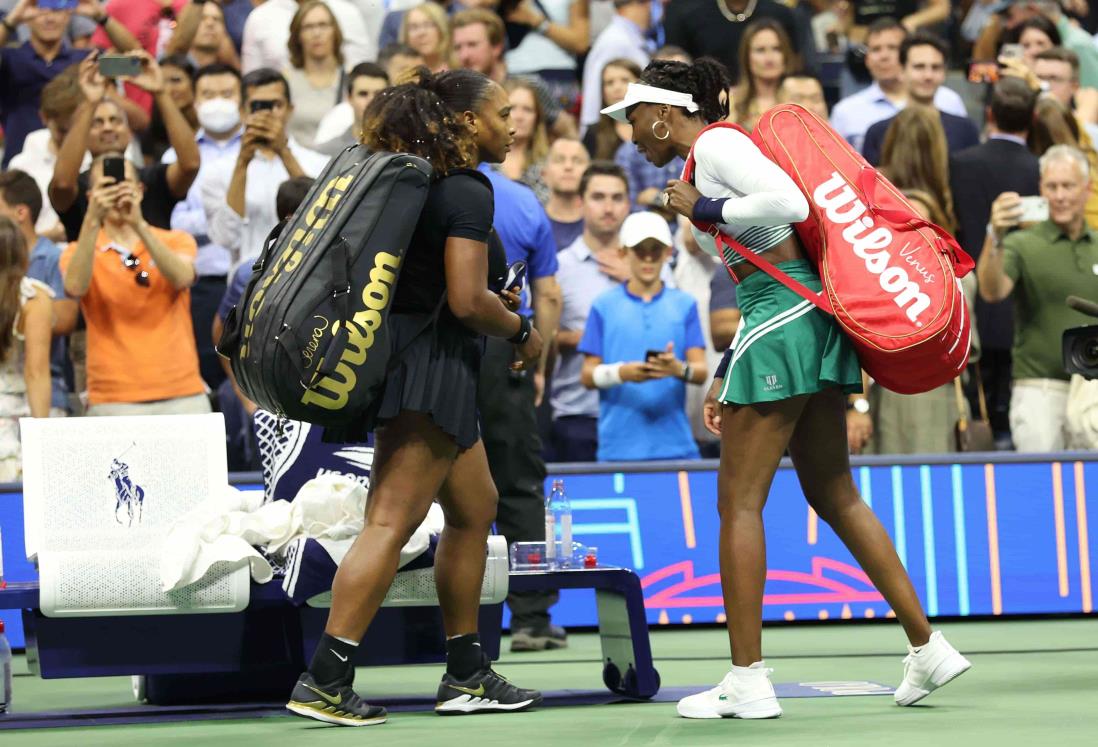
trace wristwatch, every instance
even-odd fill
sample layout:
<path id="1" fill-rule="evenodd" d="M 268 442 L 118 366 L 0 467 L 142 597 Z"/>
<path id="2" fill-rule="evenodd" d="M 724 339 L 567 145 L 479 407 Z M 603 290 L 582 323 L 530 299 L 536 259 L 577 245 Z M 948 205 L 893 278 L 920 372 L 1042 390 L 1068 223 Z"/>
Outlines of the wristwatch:
<path id="1" fill-rule="evenodd" d="M 850 406 L 857 412 L 861 414 L 868 414 L 870 410 L 870 405 L 869 400 L 863 397 L 863 398 L 854 399 Z"/>
<path id="2" fill-rule="evenodd" d="M 546 17 L 535 29 L 536 32 L 543 35 L 546 35 L 552 22 Z"/>

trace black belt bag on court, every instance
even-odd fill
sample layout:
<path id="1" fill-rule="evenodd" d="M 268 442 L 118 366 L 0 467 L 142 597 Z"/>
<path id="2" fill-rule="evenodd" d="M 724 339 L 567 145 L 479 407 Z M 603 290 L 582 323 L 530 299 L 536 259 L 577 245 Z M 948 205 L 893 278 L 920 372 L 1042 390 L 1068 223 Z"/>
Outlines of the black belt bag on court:
<path id="1" fill-rule="evenodd" d="M 372 153 L 357 144 L 334 158 L 315 182 L 303 203 L 278 233 L 273 231 L 253 269 L 253 275 L 240 301 L 228 317 L 218 351 L 229 359 L 242 392 L 261 407 L 286 418 L 327 426 L 345 425 L 364 413 L 379 393 L 394 358 L 387 320 L 402 262 L 429 190 L 433 170 L 426 160 L 406 154 Z"/>

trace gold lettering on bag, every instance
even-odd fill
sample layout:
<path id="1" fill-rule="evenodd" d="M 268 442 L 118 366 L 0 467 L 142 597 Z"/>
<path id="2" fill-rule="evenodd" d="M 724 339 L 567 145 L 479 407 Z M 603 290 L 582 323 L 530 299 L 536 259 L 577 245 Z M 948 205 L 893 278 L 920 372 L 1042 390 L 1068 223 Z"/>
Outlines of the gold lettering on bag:
<path id="1" fill-rule="evenodd" d="M 348 339 L 334 372 L 326 376 L 306 390 L 301 400 L 301 404 L 314 405 L 332 411 L 340 410 L 347 405 L 350 393 L 357 383 L 356 369 L 366 361 L 368 352 L 376 340 L 375 334 L 381 328 L 382 312 L 390 303 L 401 258 L 386 252 L 380 252 L 375 256 L 374 265 L 369 274 L 370 282 L 362 289 L 361 302 L 364 307 L 355 313 L 347 324 Z M 337 322 L 333 327 L 333 334 L 338 326 Z"/>
<path id="2" fill-rule="evenodd" d="M 302 351 L 302 354 L 307 368 L 312 366 L 315 353 L 319 348 L 319 344 L 324 332 L 330 327 L 329 319 L 318 315 L 312 318 L 319 321 L 312 331 L 311 338 Z"/>
<path id="3" fill-rule="evenodd" d="M 239 357 L 244 358 L 248 356 L 250 339 L 253 332 L 256 318 L 264 307 L 268 293 L 275 284 L 299 267 L 304 255 L 303 249 L 309 248 L 324 227 L 354 179 L 353 173 L 344 176 L 332 178 L 319 193 L 305 214 L 305 225 L 296 229 L 261 286 L 253 295 L 247 306 L 242 333 L 242 342 Z"/>

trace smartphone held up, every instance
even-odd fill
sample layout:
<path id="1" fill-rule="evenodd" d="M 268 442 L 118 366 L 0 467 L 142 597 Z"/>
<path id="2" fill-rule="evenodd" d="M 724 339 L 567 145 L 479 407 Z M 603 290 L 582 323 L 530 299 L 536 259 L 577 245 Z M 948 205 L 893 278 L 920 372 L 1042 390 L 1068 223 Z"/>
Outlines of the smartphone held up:
<path id="1" fill-rule="evenodd" d="M 992 85 L 998 82 L 1002 76 L 1002 67 L 998 61 L 986 61 L 970 61 L 968 68 L 968 82 L 976 84 L 985 84 Z M 1021 44 L 1004 44 L 999 52 L 998 60 L 1022 60 L 1024 56 L 1024 50 Z"/>
<path id="2" fill-rule="evenodd" d="M 1047 199 L 1041 196 L 1023 196 L 1021 199 L 1021 212 L 1020 223 L 1025 224 L 1030 224 L 1042 222 L 1049 220 L 1049 204 Z"/>
<path id="3" fill-rule="evenodd" d="M 125 162 L 124 158 L 115 156 L 109 156 L 103 159 L 103 177 L 112 178 L 115 184 L 125 181 Z"/>
<path id="4" fill-rule="evenodd" d="M 106 78 L 133 77 L 140 75 L 142 68 L 142 60 L 137 57 L 126 55 L 113 55 L 106 54 L 98 56 L 97 63 L 99 71 Z"/>

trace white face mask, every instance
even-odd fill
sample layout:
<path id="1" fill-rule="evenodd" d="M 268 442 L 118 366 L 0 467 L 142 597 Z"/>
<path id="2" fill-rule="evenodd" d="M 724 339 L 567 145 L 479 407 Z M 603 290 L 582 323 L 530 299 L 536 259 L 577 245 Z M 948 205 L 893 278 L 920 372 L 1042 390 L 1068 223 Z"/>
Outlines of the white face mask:
<path id="1" fill-rule="evenodd" d="M 203 129 L 214 134 L 224 134 L 230 132 L 240 124 L 240 115 L 237 103 L 226 98 L 217 98 L 202 102 L 196 109 L 198 120 Z"/>

